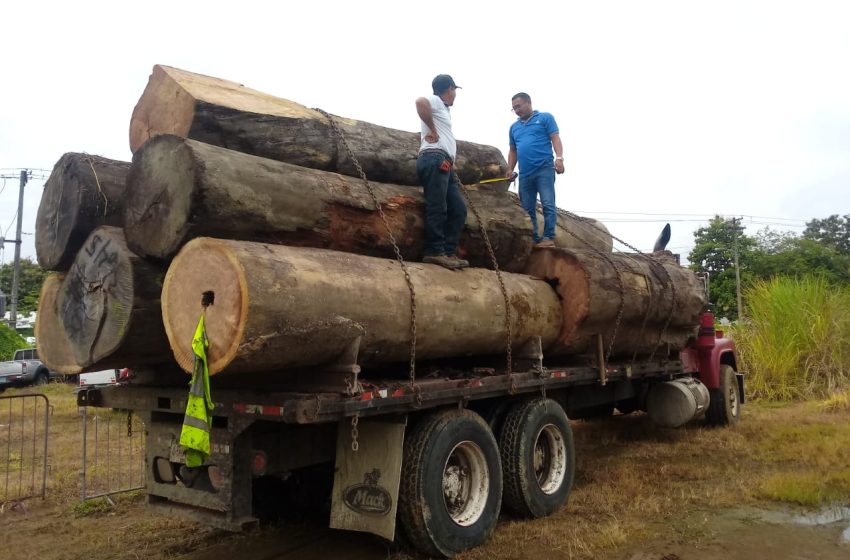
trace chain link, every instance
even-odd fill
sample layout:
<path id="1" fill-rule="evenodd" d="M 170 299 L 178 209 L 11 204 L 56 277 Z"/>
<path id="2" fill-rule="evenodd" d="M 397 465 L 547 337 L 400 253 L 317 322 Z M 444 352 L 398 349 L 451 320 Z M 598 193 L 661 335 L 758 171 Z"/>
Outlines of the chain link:
<path id="1" fill-rule="evenodd" d="M 417 343 L 416 306 L 415 289 L 407 265 L 402 256 L 394 235 L 380 203 L 362 167 L 350 147 L 342 131 L 332 115 L 321 109 L 316 110 L 327 118 L 334 132 L 339 139 L 347 154 L 357 171 L 371 197 L 387 233 L 397 260 L 400 265 L 410 293 L 410 302 L 411 322 L 410 329 L 411 343 L 409 379 L 411 386 L 415 386 L 416 349 Z"/>
<path id="2" fill-rule="evenodd" d="M 127 418 L 127 437 L 131 439 L 133 432 L 132 425 L 133 413 L 132 411 L 128 411 Z"/>
<path id="3" fill-rule="evenodd" d="M 463 193 L 470 208 L 478 223 L 480 232 L 484 241 L 504 299 L 505 307 L 506 349 L 506 368 L 507 374 L 513 383 L 512 360 L 512 317 L 509 297 L 507 291 L 498 263 L 496 256 L 488 235 L 483 221 L 478 211 L 469 194 L 469 190 L 460 180 L 455 171 L 455 178 Z"/>
<path id="4" fill-rule="evenodd" d="M 618 310 L 611 337 L 605 357 L 605 363 L 609 361 L 624 312 L 625 302 L 625 285 L 622 275 L 623 271 L 610 256 L 596 248 L 587 241 L 566 228 L 560 223 L 556 222 L 557 227 L 566 232 L 588 248 L 592 252 L 598 255 L 608 263 L 617 274 L 617 278 L 620 289 Z M 593 220 L 582 217 L 568 211 L 556 207 L 557 214 L 582 222 L 596 229 L 605 234 L 610 235 L 607 231 L 596 225 Z M 518 196 L 511 192 L 514 198 L 514 202 L 521 207 L 522 206 Z M 633 248 L 626 243 L 619 240 L 612 235 L 612 239 L 616 239 L 628 247 Z"/>
<path id="5" fill-rule="evenodd" d="M 352 451 L 357 452 L 359 449 L 359 444 L 358 439 L 359 433 L 358 428 L 359 418 L 359 414 L 355 414 L 351 420 L 351 447 Z"/>

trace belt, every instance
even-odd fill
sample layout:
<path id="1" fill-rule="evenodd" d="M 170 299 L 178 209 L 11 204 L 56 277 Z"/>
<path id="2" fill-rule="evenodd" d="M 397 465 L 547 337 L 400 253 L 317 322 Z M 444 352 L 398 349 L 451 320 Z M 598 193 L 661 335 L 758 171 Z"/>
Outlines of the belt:
<path id="1" fill-rule="evenodd" d="M 453 161 L 452 157 L 448 155 L 448 153 L 441 149 L 435 148 L 429 148 L 420 151 L 419 154 L 432 153 L 438 153 L 442 155 L 448 159 L 449 161 Z"/>

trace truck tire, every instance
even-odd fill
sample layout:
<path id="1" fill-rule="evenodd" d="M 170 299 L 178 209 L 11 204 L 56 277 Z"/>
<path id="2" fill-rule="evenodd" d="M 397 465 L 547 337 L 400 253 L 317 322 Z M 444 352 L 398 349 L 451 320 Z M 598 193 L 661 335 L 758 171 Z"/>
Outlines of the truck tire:
<path id="1" fill-rule="evenodd" d="M 709 389 L 710 401 L 706 416 L 707 423 L 717 426 L 724 426 L 737 424 L 740 419 L 741 410 L 739 388 L 735 373 L 731 366 L 723 364 L 720 368 L 720 387 L 716 389 Z"/>
<path id="2" fill-rule="evenodd" d="M 575 468 L 575 458 L 573 436 L 569 421 L 562 407 L 555 401 L 545 398 L 537 398 L 517 405 L 508 413 L 501 431 L 500 444 L 504 482 L 504 505 L 522 517 L 533 518 L 548 516 L 560 508 L 567 502 L 572 486 Z"/>
<path id="3" fill-rule="evenodd" d="M 398 508 L 398 520 L 404 534 L 402 538 L 429 556 L 450 557 L 464 550 L 480 545 L 490 537 L 498 520 L 502 495 L 502 476 L 497 443 L 486 422 L 473 411 L 455 409 L 429 414 L 411 430 L 404 443 L 404 456 Z"/>
<path id="4" fill-rule="evenodd" d="M 33 386 L 41 386 L 49 384 L 49 375 L 47 371 L 37 371 L 33 380 Z"/>

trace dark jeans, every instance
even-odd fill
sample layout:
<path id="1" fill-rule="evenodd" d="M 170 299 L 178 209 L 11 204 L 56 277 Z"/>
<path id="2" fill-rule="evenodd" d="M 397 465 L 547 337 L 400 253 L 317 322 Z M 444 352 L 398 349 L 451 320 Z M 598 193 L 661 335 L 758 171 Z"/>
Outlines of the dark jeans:
<path id="1" fill-rule="evenodd" d="M 546 166 L 526 176 L 521 176 L 518 189 L 522 206 L 530 216 L 532 224 L 534 241 L 538 242 L 542 239 L 554 239 L 557 219 L 557 213 L 555 199 L 555 171 L 553 167 Z M 542 237 L 538 233 L 536 206 L 538 193 L 543 210 L 544 222 L 544 229 Z"/>
<path id="2" fill-rule="evenodd" d="M 455 255 L 460 236 L 466 221 L 467 211 L 453 170 L 443 171 L 440 166 L 448 157 L 438 152 L 427 152 L 419 155 L 417 162 L 417 171 L 419 182 L 424 187 L 425 209 L 425 256 Z"/>

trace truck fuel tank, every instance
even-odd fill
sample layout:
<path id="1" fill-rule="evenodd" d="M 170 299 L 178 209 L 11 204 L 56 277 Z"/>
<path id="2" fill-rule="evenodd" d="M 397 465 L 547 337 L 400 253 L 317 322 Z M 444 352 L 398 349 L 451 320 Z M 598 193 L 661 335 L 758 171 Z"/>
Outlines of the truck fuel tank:
<path id="1" fill-rule="evenodd" d="M 657 424 L 664 427 L 677 428 L 692 420 L 703 416 L 709 404 L 709 392 L 705 385 L 695 378 L 687 377 L 654 385 L 647 394 L 646 409 L 652 420 Z"/>

